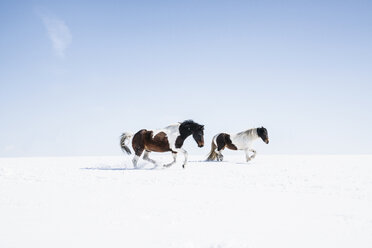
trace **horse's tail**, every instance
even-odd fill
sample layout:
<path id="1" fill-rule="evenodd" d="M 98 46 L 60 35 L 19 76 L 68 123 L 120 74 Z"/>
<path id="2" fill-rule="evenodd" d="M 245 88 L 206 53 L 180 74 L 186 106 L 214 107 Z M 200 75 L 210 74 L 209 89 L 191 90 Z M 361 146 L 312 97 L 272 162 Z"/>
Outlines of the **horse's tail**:
<path id="1" fill-rule="evenodd" d="M 130 140 L 133 135 L 130 133 L 126 133 L 128 132 L 124 133 L 123 133 L 120 138 L 120 144 L 122 151 L 127 153 L 129 156 L 131 153 L 131 152 L 128 146 L 128 144 Z"/>
<path id="2" fill-rule="evenodd" d="M 214 144 L 214 139 L 212 139 L 211 148 L 211 150 L 209 154 L 208 155 L 207 161 L 214 161 L 217 157 L 217 153 L 215 151 L 217 147 L 215 143 Z"/>

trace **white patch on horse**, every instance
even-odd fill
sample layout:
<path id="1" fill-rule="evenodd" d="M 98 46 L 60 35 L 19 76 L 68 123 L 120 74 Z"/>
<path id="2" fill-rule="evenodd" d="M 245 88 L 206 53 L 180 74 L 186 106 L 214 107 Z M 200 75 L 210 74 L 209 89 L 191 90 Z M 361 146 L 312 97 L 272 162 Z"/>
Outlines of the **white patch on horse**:
<path id="1" fill-rule="evenodd" d="M 174 150 L 176 149 L 176 147 L 175 145 L 177 137 L 180 136 L 179 128 L 181 124 L 182 123 L 177 123 L 172 125 L 171 125 L 167 127 L 166 128 L 168 132 L 167 135 L 169 144 L 171 149 Z"/>
<path id="2" fill-rule="evenodd" d="M 256 129 L 251 129 L 235 134 L 229 135 L 233 145 L 234 144 L 237 148 L 238 150 L 242 150 L 251 149 L 253 141 L 259 138 L 258 134 L 257 133 L 257 129 L 255 128 Z"/>
<path id="3" fill-rule="evenodd" d="M 222 133 L 218 133 L 218 134 L 214 136 L 212 140 L 213 140 L 213 143 L 217 146 L 215 147 L 219 146 L 217 144 L 217 137 Z M 216 150 L 217 150 L 217 149 L 216 148 Z"/>

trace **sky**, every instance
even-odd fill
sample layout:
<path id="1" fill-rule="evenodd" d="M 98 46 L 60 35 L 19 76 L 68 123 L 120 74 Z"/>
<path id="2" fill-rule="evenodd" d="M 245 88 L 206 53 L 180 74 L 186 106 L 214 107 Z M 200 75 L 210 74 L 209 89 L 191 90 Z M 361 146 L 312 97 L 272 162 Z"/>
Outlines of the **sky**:
<path id="1" fill-rule="evenodd" d="M 0 1 L 0 157 L 120 155 L 119 137 L 122 132 L 136 132 L 141 129 L 157 129 L 189 118 L 205 126 L 205 148 L 199 149 L 190 137 L 183 147 L 191 153 L 206 154 L 209 150 L 212 137 L 219 132 L 233 133 L 261 126 L 267 127 L 270 139 L 269 146 L 260 141 L 255 142 L 256 151 L 263 154 L 372 154 L 372 96 L 372 1 L 37 1 Z"/>

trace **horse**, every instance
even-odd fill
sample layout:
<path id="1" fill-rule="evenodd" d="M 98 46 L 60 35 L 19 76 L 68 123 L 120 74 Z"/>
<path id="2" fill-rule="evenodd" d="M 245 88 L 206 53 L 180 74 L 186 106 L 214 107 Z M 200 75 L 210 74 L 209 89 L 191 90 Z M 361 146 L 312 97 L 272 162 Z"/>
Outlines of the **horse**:
<path id="1" fill-rule="evenodd" d="M 255 128 L 240 132 L 236 134 L 231 135 L 226 133 L 220 133 L 214 136 L 212 140 L 211 149 L 210 153 L 208 155 L 207 161 L 215 161 L 213 160 L 221 161 L 223 160 L 223 156 L 221 152 L 225 147 L 232 150 L 244 150 L 246 155 L 246 161 L 248 162 L 253 159 L 256 155 L 256 151 L 252 148 L 252 144 L 254 140 L 261 138 L 267 145 L 269 142 L 268 133 L 266 128 L 262 127 L 258 127 L 260 128 Z M 254 154 L 251 156 L 249 156 L 249 150 Z"/>
<path id="2" fill-rule="evenodd" d="M 124 133 L 121 135 L 120 142 L 121 149 L 128 154 L 132 154 L 128 146 L 130 140 L 132 137 L 132 145 L 135 155 L 132 161 L 135 168 L 137 168 L 137 162 L 144 151 L 143 159 L 152 163 L 157 167 L 157 163 L 153 160 L 149 158 L 149 152 L 172 152 L 173 160 L 170 164 L 165 164 L 164 167 L 169 167 L 176 162 L 177 153 L 180 152 L 184 154 L 184 160 L 182 166 L 184 169 L 187 162 L 188 152 L 182 148 L 184 142 L 191 134 L 199 147 L 204 147 L 204 126 L 197 123 L 192 120 L 186 120 L 186 121 L 171 125 L 168 126 L 162 129 L 152 130 L 140 129 L 134 136 L 130 133 Z"/>

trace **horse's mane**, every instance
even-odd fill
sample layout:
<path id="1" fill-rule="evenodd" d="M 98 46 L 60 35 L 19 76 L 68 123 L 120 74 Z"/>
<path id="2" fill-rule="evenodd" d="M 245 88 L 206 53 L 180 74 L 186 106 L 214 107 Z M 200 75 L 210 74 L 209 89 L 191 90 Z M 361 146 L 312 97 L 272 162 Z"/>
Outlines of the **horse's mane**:
<path id="1" fill-rule="evenodd" d="M 249 129 L 238 133 L 236 134 L 240 136 L 241 135 L 246 135 L 251 136 L 255 133 L 253 132 L 258 128 L 251 128 L 253 129 Z"/>
<path id="2" fill-rule="evenodd" d="M 186 120 L 182 122 L 179 123 L 181 124 L 185 124 L 183 125 L 192 124 L 198 124 L 196 123 L 191 119 L 187 120 Z"/>
<path id="3" fill-rule="evenodd" d="M 185 122 L 180 123 L 180 130 L 183 129 L 183 130 L 186 129 L 194 131 L 201 129 L 202 130 L 204 129 L 204 125 L 201 125 L 197 123 L 190 119 L 188 120 L 183 121 Z"/>
<path id="4" fill-rule="evenodd" d="M 199 124 L 190 119 L 188 120 L 184 120 L 186 121 L 176 123 L 168 126 L 165 128 L 169 128 L 182 125 L 183 126 L 199 126 Z"/>

